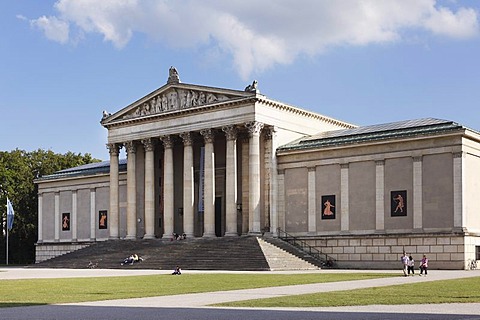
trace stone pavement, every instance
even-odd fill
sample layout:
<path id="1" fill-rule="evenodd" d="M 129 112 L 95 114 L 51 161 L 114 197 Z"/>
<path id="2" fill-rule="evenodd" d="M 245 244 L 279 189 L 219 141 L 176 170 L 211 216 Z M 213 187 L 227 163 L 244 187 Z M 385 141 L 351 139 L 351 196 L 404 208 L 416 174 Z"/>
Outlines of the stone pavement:
<path id="1" fill-rule="evenodd" d="M 410 283 L 420 283 L 430 281 L 464 278 L 480 276 L 480 270 L 472 271 L 461 271 L 431 270 L 427 277 L 423 276 L 403 277 L 401 271 L 383 270 L 318 270 L 314 271 L 276 272 L 272 273 L 289 273 L 312 272 L 320 273 L 353 272 L 393 272 L 398 273 L 399 277 L 329 283 L 312 284 L 240 290 L 155 297 L 130 299 L 112 300 L 67 304 L 73 306 L 92 306 L 146 308 L 152 307 L 159 308 L 211 308 L 211 304 L 224 302 L 275 297 L 320 292 L 325 292 L 373 287 L 377 287 Z M 315 311 L 358 312 L 408 313 L 480 315 L 480 303 L 473 303 L 461 304 L 450 304 L 424 305 L 423 304 L 386 306 L 382 305 L 347 307 L 310 308 L 275 308 L 275 310 L 289 310 L 293 309 Z M 99 269 L 46 269 L 0 268 L 0 279 L 41 278 L 90 277 L 120 276 L 158 274 L 168 274 L 172 271 L 160 270 L 121 270 Z M 184 270 L 184 273 L 206 273 L 206 271 L 196 271 Z M 220 272 L 229 272 L 227 271 L 211 271 L 211 273 Z M 239 273 L 249 273 L 247 272 L 235 272 Z"/>

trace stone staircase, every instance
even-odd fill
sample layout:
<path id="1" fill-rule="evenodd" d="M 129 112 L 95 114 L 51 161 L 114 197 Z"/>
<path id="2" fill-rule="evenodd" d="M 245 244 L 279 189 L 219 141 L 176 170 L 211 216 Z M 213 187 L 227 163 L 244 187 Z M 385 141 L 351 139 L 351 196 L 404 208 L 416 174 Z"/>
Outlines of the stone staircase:
<path id="1" fill-rule="evenodd" d="M 254 236 L 243 236 L 239 237 L 205 238 L 194 238 L 173 241 L 161 239 L 144 240 L 140 239 L 134 240 L 111 240 L 100 242 L 96 242 L 85 248 L 51 259 L 37 263 L 30 267 L 55 268 L 87 268 L 90 262 L 99 268 L 112 269 L 128 268 L 133 269 L 151 269 L 172 270 L 177 265 L 186 270 L 222 270 L 245 271 L 286 270 L 294 270 L 317 269 L 316 265 L 303 261 L 298 255 L 292 254 L 272 243 L 274 240 L 283 241 L 278 239 L 268 239 L 269 242 Z M 142 257 L 144 261 L 131 265 L 120 265 L 124 259 L 134 253 Z"/>
<path id="2" fill-rule="evenodd" d="M 272 244 L 261 238 L 258 238 L 258 241 L 270 268 L 270 270 L 274 271 L 281 270 L 308 270 L 319 269 L 319 267 L 313 264 L 302 259 L 297 256 L 282 249 L 277 246 Z"/>
<path id="3" fill-rule="evenodd" d="M 295 246 L 289 243 L 278 238 L 268 237 L 263 238 L 263 240 L 271 245 L 284 251 L 295 257 L 312 265 L 316 268 L 320 269 L 325 267 L 325 261 L 320 261 L 308 253 L 301 250 Z"/>
<path id="4" fill-rule="evenodd" d="M 250 270 L 254 271 L 269 270 L 269 266 L 255 237 L 244 236 L 246 237 L 200 238 L 195 238 L 173 241 L 160 239 L 146 240 L 111 240 L 94 243 L 88 247 L 33 265 L 32 267 L 57 268 L 87 268 L 90 261 L 99 268 L 159 269 L 166 270 L 172 270 L 177 265 L 186 270 L 234 270 L 243 271 Z M 143 258 L 142 262 L 131 265 L 121 265 L 122 261 L 134 252 Z"/>

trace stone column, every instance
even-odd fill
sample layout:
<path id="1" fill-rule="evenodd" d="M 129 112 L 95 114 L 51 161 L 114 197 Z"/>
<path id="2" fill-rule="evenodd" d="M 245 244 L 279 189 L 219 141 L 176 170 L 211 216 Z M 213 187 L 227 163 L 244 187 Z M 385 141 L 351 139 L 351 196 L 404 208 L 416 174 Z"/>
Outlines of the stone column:
<path id="1" fill-rule="evenodd" d="M 264 123 L 254 122 L 256 121 L 245 124 L 249 132 L 249 184 L 249 234 L 261 234 L 261 219 L 260 196 L 261 189 L 260 186 L 261 181 L 260 170 L 260 133 Z"/>
<path id="2" fill-rule="evenodd" d="M 145 150 L 145 215 L 144 220 L 145 232 L 144 239 L 151 239 L 155 238 L 155 187 L 154 183 L 155 179 L 154 170 L 154 147 L 155 149 L 154 141 L 150 138 L 141 140 Z"/>
<path id="3" fill-rule="evenodd" d="M 308 170 L 308 232 L 312 234 L 316 234 L 316 167 L 309 167 Z"/>
<path id="4" fill-rule="evenodd" d="M 341 164 L 341 231 L 346 232 L 350 231 L 349 230 L 349 164 Z"/>
<path id="5" fill-rule="evenodd" d="M 126 239 L 136 239 L 136 145 L 134 141 L 128 141 L 125 145 L 127 152 L 127 230 Z"/>
<path id="6" fill-rule="evenodd" d="M 43 195 L 44 194 L 40 193 L 38 195 L 38 238 L 37 242 L 42 244 L 43 240 Z"/>
<path id="7" fill-rule="evenodd" d="M 183 185 L 183 230 L 187 237 L 194 237 L 194 165 L 192 140 L 192 136 L 190 132 L 186 132 L 179 135 L 183 140 L 184 148 L 184 152 Z"/>
<path id="8" fill-rule="evenodd" d="M 75 242 L 77 241 L 77 190 L 73 190 L 72 193 L 72 214 L 71 218 L 70 225 L 72 232 L 72 241 Z"/>
<path id="9" fill-rule="evenodd" d="M 59 242 L 60 236 L 61 221 L 60 212 L 60 194 L 59 192 L 55 192 L 54 197 L 54 215 L 55 219 L 54 224 L 54 240 L 55 242 Z"/>
<path id="10" fill-rule="evenodd" d="M 120 145 L 113 143 L 106 145 L 109 150 L 110 158 L 110 188 L 109 186 L 110 194 L 110 212 L 108 221 L 109 233 L 109 238 L 114 239 L 119 239 L 119 157 Z"/>
<path id="11" fill-rule="evenodd" d="M 174 231 L 174 181 L 173 158 L 173 141 L 171 136 L 164 136 L 160 138 L 164 145 L 164 231 L 163 238 L 170 238 Z"/>
<path id="12" fill-rule="evenodd" d="M 96 189 L 91 187 L 90 192 L 90 240 L 93 241 L 96 239 L 96 228 L 97 224 L 96 215 Z"/>
<path id="13" fill-rule="evenodd" d="M 248 234 L 249 230 L 249 159 L 248 155 L 249 151 L 248 137 L 246 135 L 242 135 L 241 142 L 241 157 L 242 175 L 241 179 L 242 187 L 241 204 L 242 226 L 242 234 Z"/>
<path id="14" fill-rule="evenodd" d="M 237 225 L 237 207 L 236 209 L 237 201 L 237 149 L 236 144 L 237 134 L 237 130 L 235 126 L 228 126 L 222 128 L 226 135 L 226 229 L 225 236 L 238 236 Z"/>
<path id="15" fill-rule="evenodd" d="M 384 195 L 385 185 L 384 179 L 385 161 L 381 160 L 375 162 L 376 166 L 376 230 L 379 231 L 384 230 L 385 210 L 385 199 Z"/>
<path id="16" fill-rule="evenodd" d="M 423 192 L 422 173 L 423 169 L 422 162 L 422 157 L 413 157 L 413 229 L 423 229 L 423 195 L 422 197 Z"/>
<path id="17" fill-rule="evenodd" d="M 200 132 L 204 138 L 205 142 L 205 160 L 204 171 L 205 169 L 204 186 L 204 237 L 215 237 L 215 171 L 214 138 L 214 134 L 212 129 L 205 129 Z"/>
<path id="18" fill-rule="evenodd" d="M 465 168 L 465 162 L 464 160 L 465 156 L 465 152 L 458 152 L 453 154 L 453 181 L 454 203 L 454 228 L 459 230 L 463 230 L 466 226 L 465 198 L 464 194 Z"/>

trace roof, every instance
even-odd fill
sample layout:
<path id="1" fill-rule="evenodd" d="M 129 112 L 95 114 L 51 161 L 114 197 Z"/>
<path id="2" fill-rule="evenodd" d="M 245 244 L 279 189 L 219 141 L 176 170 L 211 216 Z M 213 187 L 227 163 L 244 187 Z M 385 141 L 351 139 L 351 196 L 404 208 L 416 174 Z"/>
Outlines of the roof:
<path id="1" fill-rule="evenodd" d="M 354 144 L 371 141 L 376 141 L 397 138 L 418 136 L 455 131 L 466 128 L 452 121 L 432 118 L 424 118 L 422 119 L 409 120 L 390 123 L 359 127 L 350 129 L 346 129 L 323 132 L 310 136 L 303 137 L 293 142 L 278 148 L 278 151 L 282 151 L 320 148 L 341 145 Z"/>
<path id="2" fill-rule="evenodd" d="M 83 176 L 89 176 L 99 174 L 106 174 L 110 172 L 110 161 L 102 161 L 104 162 L 99 162 L 87 164 L 79 166 L 58 171 L 52 174 L 41 177 L 36 180 L 39 182 L 47 180 L 52 180 L 56 179 L 76 177 Z M 126 159 L 119 159 L 119 171 L 126 171 L 127 161 Z"/>

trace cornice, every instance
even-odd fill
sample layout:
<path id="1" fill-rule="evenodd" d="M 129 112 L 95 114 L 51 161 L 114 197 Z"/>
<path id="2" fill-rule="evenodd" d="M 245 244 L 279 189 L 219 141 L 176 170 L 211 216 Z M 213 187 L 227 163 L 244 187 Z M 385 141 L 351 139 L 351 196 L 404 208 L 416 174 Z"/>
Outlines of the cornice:
<path id="1" fill-rule="evenodd" d="M 258 103 L 262 103 L 268 106 L 273 107 L 278 109 L 296 114 L 301 116 L 315 119 L 324 122 L 337 126 L 339 126 L 347 129 L 351 128 L 355 128 L 358 126 L 345 122 L 332 118 L 310 111 L 291 105 L 267 98 L 261 95 L 256 96 Z"/>

